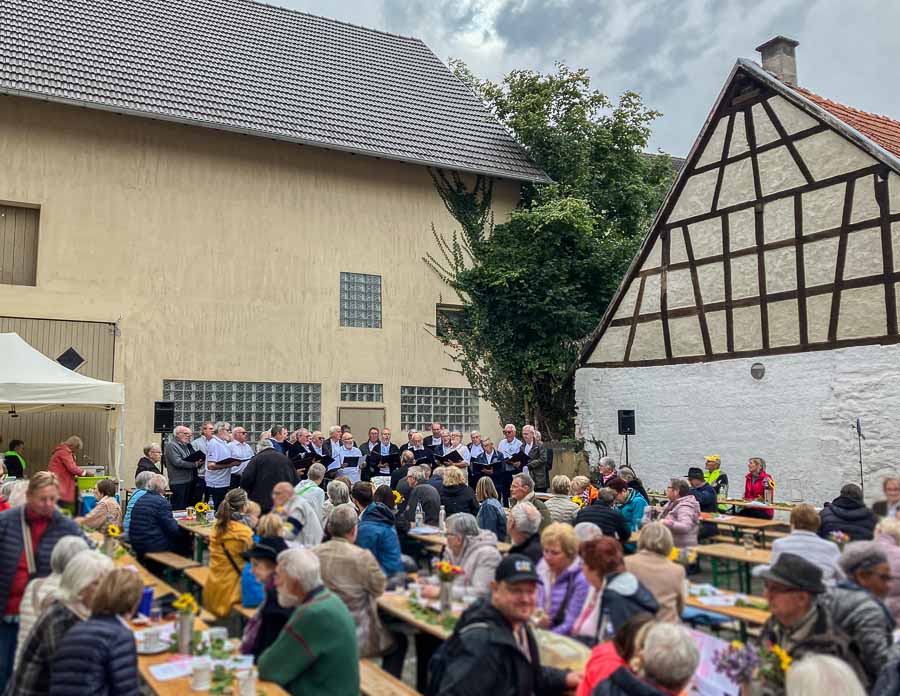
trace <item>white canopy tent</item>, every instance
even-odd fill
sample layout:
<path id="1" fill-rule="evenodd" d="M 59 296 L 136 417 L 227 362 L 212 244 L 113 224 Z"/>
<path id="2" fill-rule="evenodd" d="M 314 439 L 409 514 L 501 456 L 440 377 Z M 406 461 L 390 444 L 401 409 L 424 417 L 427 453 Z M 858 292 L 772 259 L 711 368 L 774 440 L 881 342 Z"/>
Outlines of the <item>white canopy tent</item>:
<path id="1" fill-rule="evenodd" d="M 124 388 L 122 384 L 95 379 L 70 370 L 37 350 L 15 333 L 0 333 L 0 409 L 12 415 L 27 413 L 67 410 L 105 410 L 108 414 L 107 424 L 109 435 L 110 461 L 113 465 L 116 479 L 120 479 L 120 465 L 124 445 L 125 421 Z"/>

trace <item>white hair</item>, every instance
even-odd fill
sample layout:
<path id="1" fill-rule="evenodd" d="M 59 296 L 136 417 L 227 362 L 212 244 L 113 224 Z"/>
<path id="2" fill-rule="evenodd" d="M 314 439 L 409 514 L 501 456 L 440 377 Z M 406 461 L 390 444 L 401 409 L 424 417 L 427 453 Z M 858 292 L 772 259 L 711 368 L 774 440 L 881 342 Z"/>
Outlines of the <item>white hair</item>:
<path id="1" fill-rule="evenodd" d="M 158 474 L 153 474 L 147 486 L 147 489 L 163 494 L 164 494 L 168 487 L 168 480 L 164 475 Z"/>
<path id="2" fill-rule="evenodd" d="M 582 522 L 576 524 L 574 527 L 575 534 L 579 544 L 599 538 L 603 536 L 602 530 L 596 525 L 590 522 Z"/>
<path id="3" fill-rule="evenodd" d="M 843 696 L 865 696 L 866 692 L 852 669 L 846 662 L 830 655 L 818 654 L 811 654 L 793 663 L 786 676 L 786 692 L 791 696 L 819 696 L 824 693 L 834 693 Z"/>
<path id="4" fill-rule="evenodd" d="M 26 501 L 27 492 L 29 485 L 29 481 L 25 479 L 20 479 L 13 482 L 6 498 L 11 508 L 23 505 Z"/>
<path id="5" fill-rule="evenodd" d="M 339 537 L 346 537 L 358 524 L 358 514 L 354 505 L 346 503 L 334 507 L 328 518 L 327 525 L 327 529 L 332 536 Z"/>
<path id="6" fill-rule="evenodd" d="M 510 517 L 516 528 L 521 533 L 530 536 L 537 533 L 540 528 L 542 520 L 540 511 L 533 505 L 527 502 L 520 502 L 510 509 Z"/>
<path id="7" fill-rule="evenodd" d="M 50 560 L 51 572 L 56 575 L 61 575 L 72 558 L 82 551 L 88 550 L 88 545 L 83 536 L 67 535 L 59 539 L 52 551 Z"/>
<path id="8" fill-rule="evenodd" d="M 155 474 L 151 471 L 141 471 L 135 478 L 135 485 L 136 489 L 141 489 L 146 490 L 148 486 L 150 481 Z"/>
<path id="9" fill-rule="evenodd" d="M 694 639 L 689 630 L 683 626 L 669 623 L 659 623 L 648 629 L 642 653 L 644 673 L 652 680 L 661 686 L 672 689 L 682 689 L 692 678 L 700 660 L 700 654 Z"/>
<path id="10" fill-rule="evenodd" d="M 288 577 L 298 582 L 304 595 L 322 584 L 320 573 L 320 563 L 317 555 L 310 550 L 303 548 L 290 548 L 280 553 L 277 558 L 280 573 L 282 572 Z"/>
<path id="11" fill-rule="evenodd" d="M 607 456 L 603 456 L 605 457 L 600 458 L 598 465 L 602 468 L 606 468 L 615 469 L 616 467 L 615 461 L 613 457 Z"/>
<path id="12" fill-rule="evenodd" d="M 477 537 L 481 531 L 475 517 L 469 513 L 456 513 L 446 517 L 446 528 L 448 534 L 456 534 L 465 538 L 470 537 Z"/>
<path id="13" fill-rule="evenodd" d="M 350 495 L 350 490 L 344 481 L 331 480 L 328 485 L 326 492 L 328 498 L 334 506 L 341 504 L 348 503 Z"/>
<path id="14" fill-rule="evenodd" d="M 322 481 L 325 475 L 326 471 L 325 466 L 318 462 L 311 465 L 308 471 L 308 475 L 309 479 L 315 482 L 319 482 Z"/>
<path id="15" fill-rule="evenodd" d="M 330 436 L 336 432 L 340 432 L 341 430 L 341 426 L 340 426 L 334 425 L 336 426 L 331 426 L 328 430 L 329 436 Z"/>
<path id="16" fill-rule="evenodd" d="M 513 476 L 513 478 L 517 480 L 530 491 L 534 491 L 535 485 L 534 481 L 529 474 L 525 473 L 520 473 Z"/>
<path id="17" fill-rule="evenodd" d="M 86 550 L 78 553 L 70 560 L 62 574 L 57 596 L 60 600 L 73 602 L 80 600 L 81 593 L 94 581 L 113 569 L 113 562 L 109 557 L 92 550 Z"/>
<path id="18" fill-rule="evenodd" d="M 273 448 L 273 445 L 268 435 L 264 433 L 257 444 L 257 452 L 260 452 L 266 449 Z"/>
<path id="19" fill-rule="evenodd" d="M 418 483 L 424 482 L 426 479 L 424 471 L 421 466 L 413 466 L 408 469 L 407 473 L 407 477 L 412 478 Z"/>

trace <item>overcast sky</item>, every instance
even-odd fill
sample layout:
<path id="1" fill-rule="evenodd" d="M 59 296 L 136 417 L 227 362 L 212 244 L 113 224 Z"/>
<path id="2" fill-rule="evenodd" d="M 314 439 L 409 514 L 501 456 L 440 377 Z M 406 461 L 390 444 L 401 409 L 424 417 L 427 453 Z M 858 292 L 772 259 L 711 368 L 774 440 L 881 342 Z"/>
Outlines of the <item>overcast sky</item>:
<path id="1" fill-rule="evenodd" d="M 737 56 L 758 59 L 754 47 L 779 33 L 798 39 L 798 75 L 800 84 L 830 99 L 900 119 L 900 0 L 637 0 L 365 0 L 270 0 L 272 3 L 424 40 L 445 64 L 450 57 L 461 58 L 480 76 L 498 80 L 508 69 L 552 70 L 555 60 L 590 69 L 593 85 L 613 98 L 629 88 L 642 94 L 647 105 L 664 113 L 655 125 L 651 146 L 679 156 L 686 155 Z"/>

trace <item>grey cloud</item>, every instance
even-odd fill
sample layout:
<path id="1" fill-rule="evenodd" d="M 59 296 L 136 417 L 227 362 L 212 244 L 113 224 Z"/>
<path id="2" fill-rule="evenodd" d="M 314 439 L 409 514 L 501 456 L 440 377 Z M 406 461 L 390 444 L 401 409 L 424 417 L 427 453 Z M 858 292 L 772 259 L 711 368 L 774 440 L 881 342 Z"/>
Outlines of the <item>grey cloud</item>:
<path id="1" fill-rule="evenodd" d="M 534 50 L 545 56 L 587 41 L 602 40 L 602 29 L 606 19 L 605 6 L 594 0 L 504 0 L 497 13 L 494 27 L 498 37 L 504 40 L 510 48 L 517 47 Z M 550 63 L 563 57 L 558 55 L 550 55 Z"/>

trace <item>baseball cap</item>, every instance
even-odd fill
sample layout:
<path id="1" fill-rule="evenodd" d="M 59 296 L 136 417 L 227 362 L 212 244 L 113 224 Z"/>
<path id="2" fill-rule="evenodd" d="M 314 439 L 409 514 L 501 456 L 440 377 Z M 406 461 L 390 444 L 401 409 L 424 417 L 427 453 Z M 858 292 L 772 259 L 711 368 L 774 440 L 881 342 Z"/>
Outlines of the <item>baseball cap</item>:
<path id="1" fill-rule="evenodd" d="M 711 454 L 713 455 L 707 455 L 704 457 L 705 461 L 716 463 L 721 463 L 721 459 L 720 455 L 716 454 Z"/>
<path id="2" fill-rule="evenodd" d="M 539 579 L 535 569 L 535 565 L 531 559 L 522 554 L 508 554 L 500 563 L 497 567 L 495 573 L 495 581 L 499 582 L 504 581 L 510 583 L 516 583 L 526 581 L 538 581 Z"/>

